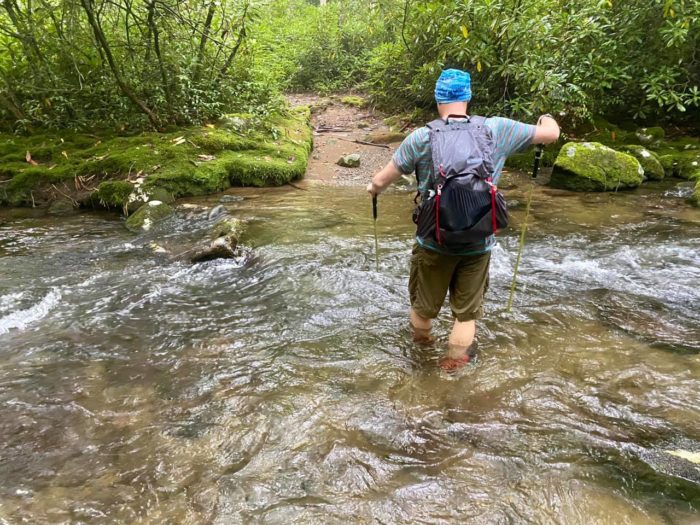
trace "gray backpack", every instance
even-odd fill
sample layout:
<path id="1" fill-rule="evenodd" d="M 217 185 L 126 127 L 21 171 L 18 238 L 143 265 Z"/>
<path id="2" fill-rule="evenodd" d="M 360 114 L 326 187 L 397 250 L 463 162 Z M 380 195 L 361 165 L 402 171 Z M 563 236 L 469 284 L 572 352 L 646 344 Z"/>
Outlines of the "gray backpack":
<path id="1" fill-rule="evenodd" d="M 493 156 L 495 145 L 491 130 L 486 126 L 484 117 L 473 116 L 450 124 L 450 118 L 466 118 L 462 116 L 450 115 L 446 120 L 438 119 L 426 125 L 430 131 L 434 176 L 421 196 L 421 201 L 414 213 L 413 219 L 418 228 L 417 235 L 423 239 L 435 241 L 440 245 L 450 249 L 468 249 L 470 245 L 481 246 L 486 238 L 508 225 L 508 215 L 505 199 L 492 182 L 492 176 L 494 171 Z"/>

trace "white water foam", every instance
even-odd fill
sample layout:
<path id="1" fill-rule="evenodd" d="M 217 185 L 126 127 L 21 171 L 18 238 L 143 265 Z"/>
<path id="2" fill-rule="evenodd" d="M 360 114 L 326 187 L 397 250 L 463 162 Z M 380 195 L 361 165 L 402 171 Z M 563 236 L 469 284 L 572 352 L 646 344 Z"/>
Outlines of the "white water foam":
<path id="1" fill-rule="evenodd" d="M 24 295 L 24 292 L 15 292 L 17 293 L 12 293 L 0 296 L 0 311 L 12 309 L 17 303 Z"/>
<path id="2" fill-rule="evenodd" d="M 0 318 L 0 335 L 7 333 L 13 329 L 23 330 L 29 325 L 44 318 L 60 301 L 62 295 L 56 290 L 52 290 L 40 301 L 36 304 L 28 309 L 16 311 Z"/>

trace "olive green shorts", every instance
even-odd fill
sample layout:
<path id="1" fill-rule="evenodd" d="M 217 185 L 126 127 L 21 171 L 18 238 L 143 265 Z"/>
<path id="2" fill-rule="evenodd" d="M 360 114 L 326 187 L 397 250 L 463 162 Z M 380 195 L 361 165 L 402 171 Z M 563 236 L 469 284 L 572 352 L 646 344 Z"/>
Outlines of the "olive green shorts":
<path id="1" fill-rule="evenodd" d="M 483 299 L 489 284 L 489 274 L 490 252 L 476 255 L 454 256 L 442 254 L 422 247 L 416 243 L 412 251 L 409 290 L 411 305 L 415 312 L 422 317 L 430 319 L 436 318 L 444 302 L 448 289 L 450 306 L 454 317 L 461 322 L 478 319 L 483 315 Z"/>

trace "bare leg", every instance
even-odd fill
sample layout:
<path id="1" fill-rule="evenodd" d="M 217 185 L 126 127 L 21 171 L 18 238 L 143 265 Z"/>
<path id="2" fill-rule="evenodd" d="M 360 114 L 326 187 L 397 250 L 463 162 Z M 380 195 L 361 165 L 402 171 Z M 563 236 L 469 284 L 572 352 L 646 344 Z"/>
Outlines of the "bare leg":
<path id="1" fill-rule="evenodd" d="M 424 343 L 432 343 L 435 339 L 431 334 L 432 324 L 432 320 L 428 318 L 425 318 L 416 313 L 412 307 L 410 313 L 410 322 L 412 335 L 415 342 Z"/>
<path id="2" fill-rule="evenodd" d="M 448 349 L 445 357 L 441 360 L 440 365 L 444 370 L 449 371 L 457 370 L 470 362 L 472 356 L 468 354 L 475 337 L 476 323 L 474 320 L 463 322 L 455 321 L 453 328 L 448 341 Z"/>
<path id="3" fill-rule="evenodd" d="M 453 328 L 448 341 L 448 357 L 455 358 L 459 358 L 466 354 L 467 351 L 474 341 L 476 329 L 476 321 L 473 320 L 462 322 L 455 320 Z"/>

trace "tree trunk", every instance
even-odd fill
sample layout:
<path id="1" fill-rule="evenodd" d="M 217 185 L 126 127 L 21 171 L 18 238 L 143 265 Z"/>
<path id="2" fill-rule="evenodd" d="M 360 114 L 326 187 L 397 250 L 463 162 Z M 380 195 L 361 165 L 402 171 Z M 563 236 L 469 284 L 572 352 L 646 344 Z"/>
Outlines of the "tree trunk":
<path id="1" fill-rule="evenodd" d="M 247 1 L 241 18 L 241 28 L 236 42 L 224 65 L 216 78 L 215 85 L 219 84 L 228 71 L 246 35 L 246 19 L 248 10 L 251 5 Z"/>
<path id="2" fill-rule="evenodd" d="M 212 1 L 209 6 L 200 41 L 198 53 L 193 75 L 193 83 L 195 83 L 199 80 L 202 62 L 204 57 L 206 46 L 208 40 L 212 22 L 216 10 L 215 2 Z"/>
<path id="3" fill-rule="evenodd" d="M 0 92 L 0 102 L 12 113 L 16 120 L 20 120 L 24 119 L 24 115 L 20 108 L 14 103 L 11 97 L 6 96 Z"/>
<path id="4" fill-rule="evenodd" d="M 159 128 L 159 123 L 157 117 L 135 94 L 129 86 L 124 82 L 118 69 L 110 47 L 95 15 L 92 4 L 92 0 L 81 0 L 81 4 L 87 15 L 89 24 L 93 30 L 94 35 L 99 47 L 103 50 L 104 55 L 115 78 L 117 85 L 125 96 L 146 115 L 154 128 Z"/>
<path id="5" fill-rule="evenodd" d="M 159 31 L 155 19 L 155 12 L 156 0 L 153 0 L 148 6 L 148 14 L 147 23 L 153 38 L 154 51 L 158 61 L 158 64 L 161 77 L 161 81 L 164 92 L 169 113 L 172 119 L 174 113 L 171 89 L 161 52 L 159 36 Z"/>
<path id="6" fill-rule="evenodd" d="M 246 34 L 246 30 L 245 25 L 243 25 L 238 36 L 237 42 L 229 55 L 224 65 L 220 71 L 215 82 L 218 85 L 223 79 L 231 65 L 244 39 Z"/>

